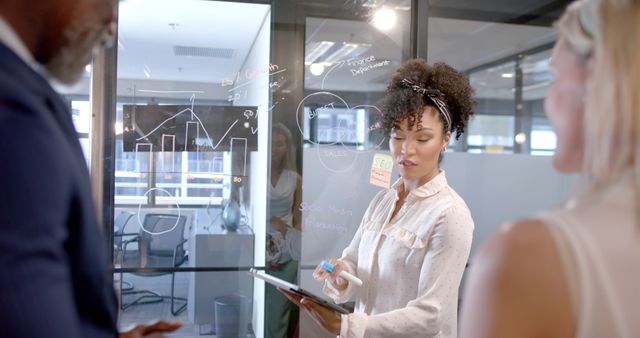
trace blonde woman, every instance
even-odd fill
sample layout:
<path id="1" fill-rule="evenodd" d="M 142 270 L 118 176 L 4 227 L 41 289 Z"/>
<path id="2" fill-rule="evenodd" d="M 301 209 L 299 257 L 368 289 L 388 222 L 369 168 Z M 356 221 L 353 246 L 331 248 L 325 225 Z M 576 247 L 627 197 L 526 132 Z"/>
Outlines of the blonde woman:
<path id="1" fill-rule="evenodd" d="M 640 294 L 636 291 L 640 282 L 640 223 L 638 217 L 638 193 L 640 184 L 640 134 L 640 1 L 624 0 L 596 1 L 579 1 L 571 4 L 558 23 L 559 37 L 553 52 L 551 67 L 555 77 L 545 103 L 545 109 L 559 140 L 552 164 L 561 172 L 579 172 L 588 179 L 588 189 L 561 208 L 544 213 L 539 218 L 512 223 L 484 245 L 471 265 L 470 280 L 463 300 L 462 337 L 640 337 Z"/>
<path id="2" fill-rule="evenodd" d="M 271 175 L 268 193 L 269 199 L 269 223 L 267 237 L 267 273 L 296 284 L 297 279 L 301 248 L 301 216 L 300 205 L 302 196 L 301 191 L 301 177 L 294 168 L 292 157 L 292 136 L 290 131 L 283 123 L 274 123 L 272 130 L 271 163 Z M 295 336 L 298 318 L 298 308 L 271 285 L 266 285 L 266 338 L 282 338 Z"/>

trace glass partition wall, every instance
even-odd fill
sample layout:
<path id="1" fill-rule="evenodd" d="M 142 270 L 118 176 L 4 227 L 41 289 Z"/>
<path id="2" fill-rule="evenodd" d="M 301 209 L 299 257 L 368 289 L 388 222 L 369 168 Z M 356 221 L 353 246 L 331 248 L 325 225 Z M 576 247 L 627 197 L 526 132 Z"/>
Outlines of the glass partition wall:
<path id="1" fill-rule="evenodd" d="M 270 5 L 212 1 L 160 1 L 141 0 L 120 2 L 119 14 L 114 188 L 114 282 L 119 291 L 120 326 L 151 319 L 176 317 L 186 323 L 177 336 L 213 335 L 252 336 L 262 331 L 264 311 L 263 296 L 254 293 L 254 280 L 246 271 L 253 266 L 264 267 L 265 222 L 270 92 L 277 76 L 285 76 L 286 72 L 270 62 L 271 10 Z"/>
<path id="2" fill-rule="evenodd" d="M 549 68 L 550 53 L 556 35 L 552 25 L 570 1 L 545 1 L 523 0 L 509 2 L 457 0 L 453 1 L 431 0 L 429 9 L 428 58 L 430 62 L 446 62 L 468 74 L 478 103 L 475 117 L 471 122 L 466 137 L 453 144 L 448 150 L 476 153 L 518 153 L 536 155 L 552 155 L 555 148 L 555 139 L 542 108 L 543 99 L 551 79 Z"/>
<path id="3" fill-rule="evenodd" d="M 376 153 L 387 153 L 388 145 L 380 130 L 375 127 L 376 117 L 381 112 L 377 105 L 383 95 L 392 72 L 404 61 L 411 57 L 412 1 L 400 1 L 350 2 L 346 7 L 334 2 L 331 9 L 310 6 L 305 8 L 303 25 L 304 29 L 304 86 L 303 97 L 295 108 L 297 122 L 293 129 L 302 139 L 301 155 L 302 161 L 302 198 L 299 206 L 302 222 L 302 241 L 299 281 L 303 287 L 321 294 L 321 284 L 312 279 L 311 273 L 321 260 L 340 256 L 343 249 L 350 243 L 370 199 L 381 187 L 370 183 L 370 170 Z M 300 318 L 300 330 L 308 337 L 331 337 L 312 320 L 303 314 Z"/>
<path id="4" fill-rule="evenodd" d="M 499 1 L 336 0 L 214 1 L 198 0 L 129 0 L 119 2 L 119 38 L 112 59 L 92 83 L 107 82 L 110 73 L 116 74 L 113 91 L 105 90 L 106 99 L 114 102 L 108 113 L 104 168 L 92 168 L 93 173 L 104 171 L 104 222 L 113 250 L 113 276 L 120 303 L 120 327 L 161 317 L 182 319 L 186 326 L 170 336 L 187 337 L 225 335 L 255 337 L 330 337 L 260 281 L 255 281 L 245 272 L 253 266 L 318 292 L 321 286 L 311 279 L 311 271 L 322 258 L 338 257 L 351 239 L 371 198 L 381 187 L 370 180 L 377 155 L 387 154 L 387 142 L 373 124 L 389 76 L 406 58 L 421 57 L 431 62 L 444 61 L 468 73 L 478 100 L 477 114 L 464 137 L 450 146 L 447 151 L 552 154 L 556 140 L 542 111 L 542 101 L 550 80 L 548 65 L 551 44 L 555 38 L 550 25 L 568 2 L 521 0 L 507 4 Z M 76 117 L 80 140 L 86 146 L 91 135 L 84 118 L 88 115 L 88 75 L 83 86 L 65 92 Z"/>

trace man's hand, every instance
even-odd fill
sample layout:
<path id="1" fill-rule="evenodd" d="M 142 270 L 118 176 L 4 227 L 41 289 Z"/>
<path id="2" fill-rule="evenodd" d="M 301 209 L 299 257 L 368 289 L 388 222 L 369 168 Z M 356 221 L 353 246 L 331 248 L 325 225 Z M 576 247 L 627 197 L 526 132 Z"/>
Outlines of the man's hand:
<path id="1" fill-rule="evenodd" d="M 171 322 L 162 321 L 158 321 L 150 324 L 140 324 L 136 326 L 132 329 L 125 332 L 121 332 L 119 336 L 121 338 L 127 338 L 158 337 L 156 338 L 165 337 L 161 333 L 172 332 L 183 326 L 182 322 L 177 321 Z"/>

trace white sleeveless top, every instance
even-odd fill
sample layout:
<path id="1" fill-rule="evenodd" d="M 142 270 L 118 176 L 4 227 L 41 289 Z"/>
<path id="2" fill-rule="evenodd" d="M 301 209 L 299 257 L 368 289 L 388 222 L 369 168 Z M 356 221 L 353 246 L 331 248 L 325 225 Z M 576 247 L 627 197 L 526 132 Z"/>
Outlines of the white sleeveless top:
<path id="1" fill-rule="evenodd" d="M 290 227 L 284 236 L 278 231 L 274 229 L 268 223 L 268 240 L 267 261 L 282 264 L 294 259 L 299 262 L 301 253 L 301 232 L 293 227 L 293 205 L 297 184 L 298 176 L 296 172 L 285 169 L 281 174 L 275 186 L 269 185 L 268 198 L 269 196 L 269 215 L 268 220 L 272 217 L 278 217 Z"/>
<path id="2" fill-rule="evenodd" d="M 633 175 L 630 171 L 603 192 L 568 204 L 566 208 L 546 213 L 541 216 L 553 238 L 562 262 L 576 323 L 576 338 L 618 337 L 623 338 L 640 337 L 640 224 L 635 219 L 635 199 Z"/>
<path id="3" fill-rule="evenodd" d="M 292 220 L 293 216 L 292 211 L 297 182 L 297 174 L 290 170 L 285 169 L 282 172 L 274 188 L 270 183 L 270 188 L 268 192 L 269 196 L 269 209 L 270 217 L 278 217 L 284 221 L 288 226 L 292 226 Z"/>

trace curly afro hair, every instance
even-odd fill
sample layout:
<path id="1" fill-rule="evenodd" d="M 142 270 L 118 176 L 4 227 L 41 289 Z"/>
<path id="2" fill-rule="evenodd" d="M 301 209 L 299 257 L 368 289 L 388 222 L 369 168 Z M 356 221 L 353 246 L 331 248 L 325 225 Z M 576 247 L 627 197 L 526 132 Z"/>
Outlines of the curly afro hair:
<path id="1" fill-rule="evenodd" d="M 403 120 L 408 119 L 408 127 L 411 128 L 415 125 L 420 123 L 425 106 L 432 106 L 437 108 L 430 98 L 415 90 L 402 81 L 405 79 L 425 89 L 436 89 L 443 94 L 451 116 L 451 124 L 450 129 L 452 133 L 456 132 L 456 140 L 464 132 L 470 117 L 473 113 L 472 109 L 475 104 L 473 97 L 473 90 L 466 75 L 443 63 L 428 64 L 422 59 L 412 59 L 403 63 L 392 75 L 384 97 L 381 101 L 380 105 L 382 113 L 378 119 L 379 126 L 383 129 L 385 135 L 389 136 L 393 128 L 398 128 Z M 438 115 L 443 125 L 443 134 L 447 131 L 442 115 Z"/>

